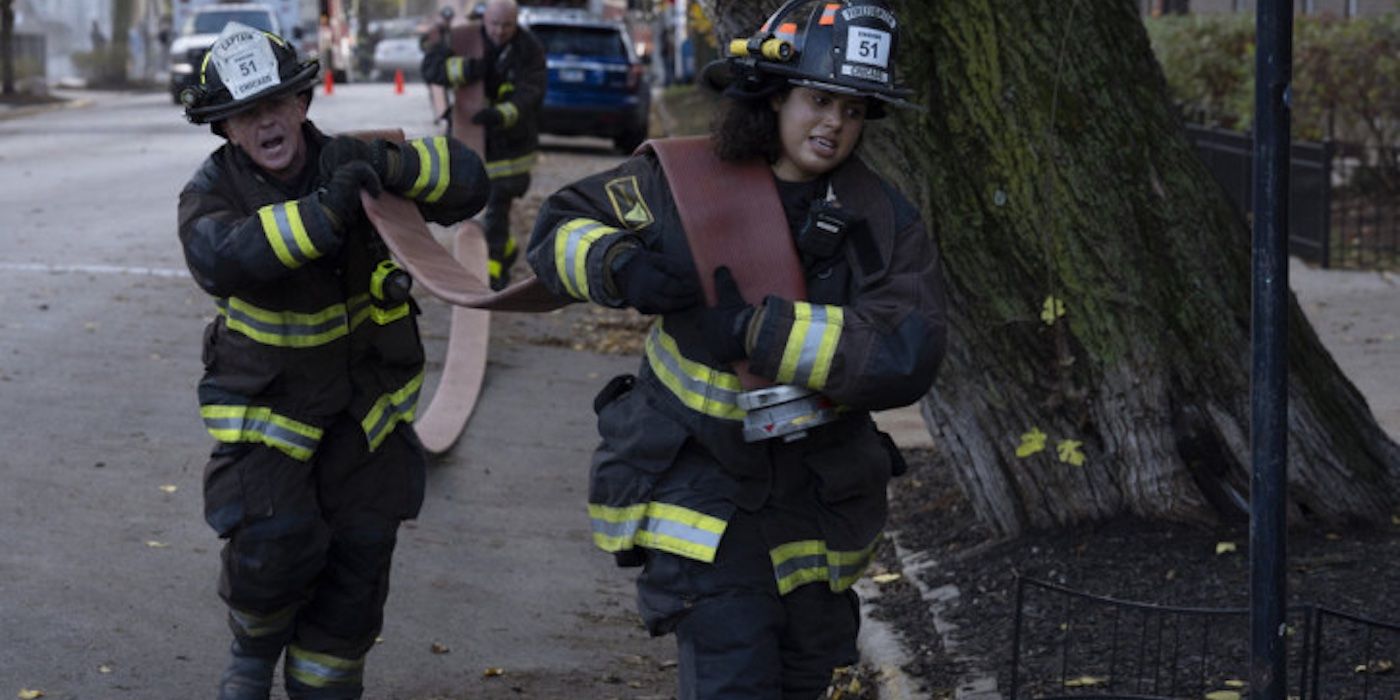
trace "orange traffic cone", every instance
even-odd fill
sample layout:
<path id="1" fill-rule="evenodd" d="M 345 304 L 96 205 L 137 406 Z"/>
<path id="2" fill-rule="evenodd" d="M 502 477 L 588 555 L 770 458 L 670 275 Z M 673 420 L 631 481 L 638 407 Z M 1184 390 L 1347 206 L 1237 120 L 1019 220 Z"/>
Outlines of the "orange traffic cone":
<path id="1" fill-rule="evenodd" d="M 395 94 L 404 94 L 404 76 L 402 70 L 400 69 L 396 71 L 394 81 L 394 90 Z"/>
<path id="2" fill-rule="evenodd" d="M 333 94 L 334 90 L 334 82 L 333 73 L 329 70 L 324 73 L 324 94 L 329 95 Z"/>

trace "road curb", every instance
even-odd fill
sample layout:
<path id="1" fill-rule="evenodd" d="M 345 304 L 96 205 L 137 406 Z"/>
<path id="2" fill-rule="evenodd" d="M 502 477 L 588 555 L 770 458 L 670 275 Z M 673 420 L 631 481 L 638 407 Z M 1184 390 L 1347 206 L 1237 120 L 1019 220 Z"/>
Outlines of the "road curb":
<path id="1" fill-rule="evenodd" d="M 93 100 L 88 98 L 80 98 L 76 99 L 59 101 L 36 105 L 0 110 L 0 121 L 31 116 L 57 110 L 68 109 L 86 108 L 93 104 Z"/>
<path id="2" fill-rule="evenodd" d="M 909 661 L 909 657 L 893 627 L 884 621 L 876 618 L 871 614 L 881 596 L 878 586 L 868 579 L 862 579 L 853 586 L 860 597 L 861 623 L 857 641 L 862 661 L 874 670 L 879 700 L 929 700 L 929 696 L 920 690 L 918 684 L 902 670 Z"/>

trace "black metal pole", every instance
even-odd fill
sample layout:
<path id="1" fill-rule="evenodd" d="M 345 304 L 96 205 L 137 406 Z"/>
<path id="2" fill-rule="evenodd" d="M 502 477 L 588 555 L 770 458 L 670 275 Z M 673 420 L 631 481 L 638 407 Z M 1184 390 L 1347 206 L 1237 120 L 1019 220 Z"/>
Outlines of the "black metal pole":
<path id="1" fill-rule="evenodd" d="M 1257 15 L 1252 267 L 1252 333 L 1251 440 L 1252 460 L 1250 550 L 1251 577 L 1251 699 L 1285 700 L 1287 687 L 1285 617 L 1287 404 L 1288 218 L 1290 143 L 1290 86 L 1291 80 L 1292 0 L 1259 0 Z"/>

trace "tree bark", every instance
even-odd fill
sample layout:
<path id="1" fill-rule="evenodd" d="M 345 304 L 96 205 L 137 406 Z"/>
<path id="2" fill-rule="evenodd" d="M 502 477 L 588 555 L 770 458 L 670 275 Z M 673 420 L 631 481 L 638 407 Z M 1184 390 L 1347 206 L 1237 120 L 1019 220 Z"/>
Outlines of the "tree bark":
<path id="1" fill-rule="evenodd" d="M 981 520 L 1002 535 L 1124 515 L 1206 523 L 1243 516 L 1249 484 L 1250 230 L 1186 141 L 1133 0 L 948 1 L 935 3 L 895 2 L 900 23 L 899 76 L 927 109 L 866 124 L 862 156 L 919 204 L 942 247 L 950 301 L 949 357 L 921 409 L 938 446 L 937 463 L 953 470 Z M 1400 477 L 1400 448 L 1380 430 L 1359 392 L 1334 363 L 1294 301 L 1289 317 L 1289 513 L 1295 524 L 1307 519 L 1328 526 L 1384 522 L 1394 510 Z M 705 0 L 722 40 L 748 34 L 780 3 Z"/>

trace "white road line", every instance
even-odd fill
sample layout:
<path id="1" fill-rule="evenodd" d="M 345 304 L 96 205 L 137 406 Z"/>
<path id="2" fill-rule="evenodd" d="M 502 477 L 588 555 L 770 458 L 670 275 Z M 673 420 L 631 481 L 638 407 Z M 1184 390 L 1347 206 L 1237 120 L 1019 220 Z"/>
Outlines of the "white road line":
<path id="1" fill-rule="evenodd" d="M 190 274 L 187 270 L 170 268 L 159 268 L 104 265 L 58 265 L 38 263 L 12 263 L 0 262 L 0 271 L 55 273 L 80 273 L 103 274 L 134 275 L 173 278 L 189 278 Z"/>

